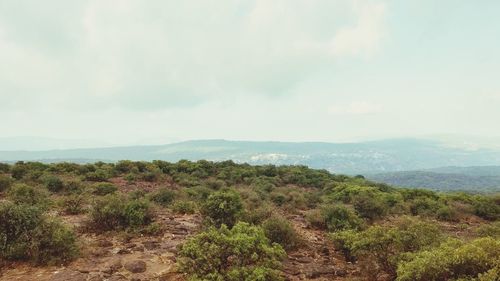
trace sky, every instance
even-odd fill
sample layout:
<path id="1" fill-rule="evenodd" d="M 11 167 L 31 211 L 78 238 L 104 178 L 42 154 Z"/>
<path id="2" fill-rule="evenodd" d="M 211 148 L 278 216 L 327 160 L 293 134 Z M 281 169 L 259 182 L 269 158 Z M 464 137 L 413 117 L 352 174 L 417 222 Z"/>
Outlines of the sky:
<path id="1" fill-rule="evenodd" d="M 155 0 L 145 1 L 123 0 L 50 0 L 44 1 L 0 0 L 0 137 L 30 136 L 87 140 L 103 144 L 155 144 L 195 139 L 271 140 L 288 141 L 346 141 L 387 138 L 447 135 L 488 137 L 500 135 L 500 9 L 500 1 L 444 0 L 241 0 L 193 1 Z"/>

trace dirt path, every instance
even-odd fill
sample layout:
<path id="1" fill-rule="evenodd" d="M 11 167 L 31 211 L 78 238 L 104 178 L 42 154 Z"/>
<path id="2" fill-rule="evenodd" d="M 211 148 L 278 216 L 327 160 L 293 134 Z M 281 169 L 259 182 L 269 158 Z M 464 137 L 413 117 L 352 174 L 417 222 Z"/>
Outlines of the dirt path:
<path id="1" fill-rule="evenodd" d="M 305 241 L 305 245 L 293 252 L 289 253 L 288 258 L 284 263 L 284 272 L 287 279 L 291 281 L 304 280 L 316 280 L 320 281 L 327 280 L 345 280 L 354 276 L 357 272 L 355 266 L 346 262 L 342 255 L 335 251 L 333 245 L 327 237 L 325 231 L 316 230 L 309 227 L 303 213 L 296 215 L 288 215 L 287 218 L 290 221 L 297 232 Z"/>

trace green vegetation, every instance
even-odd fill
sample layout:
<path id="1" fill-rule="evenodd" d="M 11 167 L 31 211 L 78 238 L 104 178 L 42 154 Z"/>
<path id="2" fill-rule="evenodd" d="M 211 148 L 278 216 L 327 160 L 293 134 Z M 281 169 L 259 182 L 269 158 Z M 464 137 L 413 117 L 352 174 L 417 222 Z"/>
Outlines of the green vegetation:
<path id="1" fill-rule="evenodd" d="M 2 192 L 8 189 L 12 185 L 13 181 L 13 179 L 11 177 L 3 175 L 0 174 L 0 192 Z"/>
<path id="2" fill-rule="evenodd" d="M 402 281 L 462 280 L 499 280 L 495 278 L 500 277 L 500 241 L 490 237 L 474 240 L 470 242 L 464 242 L 454 239 L 450 239 L 440 245 L 439 247 L 409 255 L 406 262 L 401 264 L 397 270 L 397 280 Z"/>
<path id="3" fill-rule="evenodd" d="M 24 204 L 16 204 L 9 202 L 2 202 L 0 205 L 0 255 L 3 259 L 10 260 L 24 260 L 33 262 L 39 264 L 52 264 L 63 263 L 71 260 L 78 255 L 78 249 L 76 243 L 76 237 L 71 230 L 58 221 L 51 219 L 44 215 L 41 209 L 37 207 Z"/>
<path id="4" fill-rule="evenodd" d="M 355 212 L 348 208 L 344 206 L 340 205 L 329 205 L 323 207 L 319 210 L 314 210 L 308 214 L 307 219 L 312 226 L 321 229 L 326 229 L 330 231 L 338 231 L 352 229 L 360 229 L 363 225 L 363 220 L 358 217 Z"/>
<path id="5" fill-rule="evenodd" d="M 278 270 L 280 267 L 280 261 L 285 255 L 284 250 L 277 244 L 270 244 L 262 229 L 256 226 L 252 226 L 246 223 L 240 222 L 230 229 L 226 225 L 222 225 L 219 229 L 212 227 L 188 240 L 181 248 L 179 254 L 180 255 L 179 262 L 180 269 L 187 273 L 191 276 L 191 280 L 226 280 L 230 281 L 249 280 L 282 280 Z"/>
<path id="6" fill-rule="evenodd" d="M 231 227 L 235 224 L 243 209 L 243 205 L 239 194 L 233 191 L 226 190 L 213 193 L 208 198 L 205 204 L 202 205 L 201 211 L 204 216 L 217 226 L 225 225 Z"/>
<path id="7" fill-rule="evenodd" d="M 174 199 L 176 195 L 175 192 L 169 189 L 165 188 L 160 188 L 160 189 L 152 194 L 151 193 L 150 200 L 152 201 L 163 206 L 167 206 L 171 204 Z"/>
<path id="8" fill-rule="evenodd" d="M 154 215 L 148 202 L 143 200 L 132 200 L 123 196 L 111 195 L 107 195 L 102 198 L 96 200 L 92 206 L 90 213 L 92 226 L 97 230 L 109 230 L 129 228 L 136 228 L 151 223 Z"/>
<path id="9" fill-rule="evenodd" d="M 178 201 L 174 203 L 172 207 L 172 211 L 178 214 L 194 214 L 196 210 L 197 207 L 195 202 L 191 201 Z"/>
<path id="10" fill-rule="evenodd" d="M 145 162 L 123 161 L 116 163 L 75 164 L 71 163 L 44 164 L 33 162 L 21 162 L 11 165 L 0 165 L 0 264 L 20 260 L 36 263 L 59 263 L 69 261 L 78 255 L 78 235 L 118 235 L 127 241 L 137 236 L 161 236 L 172 227 L 165 223 L 175 219 L 189 219 L 189 233 L 194 235 L 181 246 L 176 257 L 182 270 L 195 280 L 282 280 L 285 274 L 280 270 L 282 258 L 288 253 L 291 257 L 314 251 L 332 251 L 329 239 L 357 269 L 352 279 L 429 280 L 494 280 L 499 271 L 498 250 L 500 207 L 500 196 L 495 194 L 443 193 L 422 189 L 405 189 L 372 182 L 361 176 L 351 177 L 308 168 L 304 166 L 285 166 L 237 164 L 231 161 L 217 162 L 202 161 L 192 162 L 184 160 L 176 163 L 161 161 Z M 81 222 L 76 234 L 54 217 L 70 222 Z M 439 257 L 439 263 L 435 263 L 433 257 Z M 322 238 L 321 244 L 314 239 Z"/>
<path id="11" fill-rule="evenodd" d="M 370 269 L 365 273 L 368 275 L 382 271 L 390 275 L 395 277 L 398 263 L 405 259 L 406 255 L 429 247 L 438 245 L 442 238 L 441 232 L 437 226 L 431 223 L 408 218 L 405 218 L 394 226 L 383 226 L 375 225 L 361 232 L 357 232 L 350 230 L 333 234 L 332 238 L 337 247 L 342 250 L 348 260 L 358 259 L 363 262 L 369 265 L 362 268 Z"/>
<path id="12" fill-rule="evenodd" d="M 115 193 L 118 190 L 116 186 L 110 183 L 98 183 L 93 186 L 94 188 L 94 189 L 93 193 L 96 195 L 102 196 Z"/>
<path id="13" fill-rule="evenodd" d="M 266 236 L 271 242 L 280 244 L 285 250 L 289 251 L 298 248 L 301 242 L 298 235 L 289 221 L 281 217 L 277 216 L 273 216 L 263 222 L 262 227 Z"/>

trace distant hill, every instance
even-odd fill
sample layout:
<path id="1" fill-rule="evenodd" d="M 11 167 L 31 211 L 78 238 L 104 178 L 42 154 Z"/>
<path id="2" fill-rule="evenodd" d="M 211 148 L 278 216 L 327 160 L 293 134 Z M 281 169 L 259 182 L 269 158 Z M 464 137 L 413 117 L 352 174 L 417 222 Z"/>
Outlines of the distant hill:
<path id="1" fill-rule="evenodd" d="M 500 150 L 482 149 L 473 150 L 447 146 L 442 143 L 435 141 L 415 139 L 391 139 L 387 140 L 355 143 L 289 142 L 264 142 L 213 140 L 204 140 L 190 141 L 164 145 L 97 148 L 71 149 L 36 151 L 0 151 L 0 161 L 35 160 L 49 162 L 69 161 L 86 162 L 92 162 L 96 160 L 113 161 L 124 159 L 149 161 L 156 159 L 160 160 L 175 161 L 182 159 L 194 160 L 205 159 L 217 161 L 228 160 L 253 164 L 284 164 L 305 165 L 315 168 L 326 169 L 334 173 L 357 174 L 369 174 L 410 170 L 420 170 L 448 166 L 471 166 L 500 165 Z"/>
<path id="2" fill-rule="evenodd" d="M 489 191 L 500 191 L 500 166 L 482 166 L 480 167 L 444 167 L 419 171 L 404 171 L 376 174 L 367 176 L 369 179 L 394 185 L 404 187 L 417 187 L 428 188 L 438 190 L 471 190 L 480 192 Z"/>

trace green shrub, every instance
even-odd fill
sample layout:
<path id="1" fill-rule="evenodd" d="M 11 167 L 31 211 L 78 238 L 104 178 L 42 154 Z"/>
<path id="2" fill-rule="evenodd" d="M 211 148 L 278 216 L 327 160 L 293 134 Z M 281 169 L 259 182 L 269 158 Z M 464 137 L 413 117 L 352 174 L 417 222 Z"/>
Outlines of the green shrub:
<path id="1" fill-rule="evenodd" d="M 173 212 L 179 214 L 194 214 L 196 210 L 196 203 L 192 201 L 178 201 L 173 204 L 172 209 Z"/>
<path id="2" fill-rule="evenodd" d="M 19 180 L 23 178 L 28 172 L 28 169 L 26 165 L 25 164 L 17 163 L 11 168 L 11 174 L 14 179 Z"/>
<path id="3" fill-rule="evenodd" d="M 205 201 L 213 191 L 213 190 L 208 187 L 204 186 L 195 186 L 193 187 L 184 189 L 183 192 L 186 193 L 189 198 L 199 201 Z"/>
<path id="4" fill-rule="evenodd" d="M 486 224 L 482 225 L 476 229 L 476 233 L 481 237 L 487 237 L 487 236 L 495 238 L 500 239 L 500 221 L 497 221 L 490 224 Z"/>
<path id="5" fill-rule="evenodd" d="M 80 194 L 84 192 L 84 188 L 82 182 L 79 180 L 69 180 L 65 185 L 66 192 L 72 194 Z"/>
<path id="6" fill-rule="evenodd" d="M 144 200 L 131 200 L 126 203 L 124 210 L 123 217 L 124 222 L 123 225 L 130 227 L 138 227 L 152 223 L 153 215 L 152 210 L 148 202 Z"/>
<path id="7" fill-rule="evenodd" d="M 344 206 L 340 205 L 328 205 L 323 207 L 319 210 L 314 210 L 307 213 L 306 219 L 313 227 L 321 229 L 326 229 L 330 231 L 338 231 L 350 229 L 361 229 L 364 223 L 363 220 L 358 217 L 352 210 Z"/>
<path id="8" fill-rule="evenodd" d="M 270 195 L 271 201 L 277 205 L 277 206 L 281 206 L 285 204 L 287 201 L 287 197 L 286 195 L 282 193 L 277 191 L 272 191 Z"/>
<path id="9" fill-rule="evenodd" d="M 436 216 L 439 220 L 456 222 L 459 221 L 457 212 L 452 207 L 448 206 L 443 206 L 436 211 Z"/>
<path id="10" fill-rule="evenodd" d="M 1 175 L 0 173 L 0 192 L 6 191 L 9 187 L 10 188 L 13 182 L 13 179 L 10 177 L 5 175 Z"/>
<path id="11" fill-rule="evenodd" d="M 58 221 L 48 219 L 44 217 L 40 208 L 23 204 L 16 204 L 8 202 L 4 202 L 0 204 L 0 256 L 5 259 L 10 260 L 25 260 L 40 264 L 57 264 L 66 262 L 71 260 L 77 256 L 78 250 L 74 233 Z"/>
<path id="12" fill-rule="evenodd" d="M 97 169 L 96 171 L 88 172 L 85 175 L 85 180 L 90 181 L 99 182 L 103 182 L 107 181 L 110 177 L 110 175 L 106 170 L 102 169 Z"/>
<path id="13" fill-rule="evenodd" d="M 0 173 L 8 173 L 10 170 L 10 165 L 5 163 L 1 163 L 0 161 Z"/>
<path id="14" fill-rule="evenodd" d="M 423 249 L 439 244 L 442 240 L 442 236 L 441 232 L 437 226 L 431 223 L 410 218 L 405 218 L 395 226 L 372 226 L 364 231 L 356 233 L 352 231 L 333 233 L 332 237 L 337 247 L 343 251 L 347 259 L 354 257 L 367 265 L 361 268 L 369 269 L 365 273 L 373 278 L 380 272 L 384 272 L 389 275 L 395 277 L 398 262 L 405 258 L 408 253 L 416 252 Z"/>
<path id="15" fill-rule="evenodd" d="M 44 185 L 49 191 L 54 192 L 59 192 L 63 190 L 64 189 L 64 185 L 63 181 L 59 178 L 55 176 L 51 175 L 47 175 L 42 178 L 42 180 Z"/>
<path id="16" fill-rule="evenodd" d="M 213 223 L 217 226 L 224 224 L 231 227 L 236 223 L 237 219 L 241 214 L 243 209 L 243 205 L 239 194 L 231 190 L 225 191 L 219 191 L 214 193 L 210 195 L 206 201 L 202 206 L 201 213 Z"/>
<path id="17" fill-rule="evenodd" d="M 173 201 L 176 196 L 176 194 L 174 191 L 164 187 L 159 189 L 150 195 L 150 200 L 153 202 L 165 207 L 170 205 Z"/>
<path id="18" fill-rule="evenodd" d="M 22 204 L 37 205 L 41 207 L 46 207 L 49 202 L 47 192 L 39 188 L 31 186 L 24 184 L 14 184 L 9 190 L 7 196 L 10 200 L 18 204 Z"/>
<path id="19" fill-rule="evenodd" d="M 190 275 L 191 280 L 235 281 L 244 280 L 264 280 L 269 281 L 282 280 L 279 270 L 281 266 L 281 261 L 285 256 L 284 250 L 277 244 L 271 245 L 261 228 L 241 222 L 230 229 L 224 225 L 219 229 L 212 227 L 207 230 L 192 237 L 184 244 L 180 247 L 178 263 L 181 270 Z"/>
<path id="20" fill-rule="evenodd" d="M 123 177 L 125 178 L 123 179 L 127 180 L 128 183 L 131 183 L 137 180 L 137 178 L 138 178 L 136 174 L 132 173 L 129 173 Z"/>
<path id="21" fill-rule="evenodd" d="M 151 223 L 153 216 L 152 210 L 147 201 L 141 200 L 130 200 L 123 196 L 111 195 L 107 195 L 97 199 L 92 206 L 90 215 L 92 224 L 96 230 L 109 230 L 129 228 L 136 228 Z"/>
<path id="22" fill-rule="evenodd" d="M 407 257 L 408 262 L 402 262 L 397 269 L 397 281 L 416 281 L 455 280 L 461 278 L 461 280 L 470 280 L 477 277 L 481 274 L 487 275 L 500 266 L 500 241 L 490 237 L 482 238 L 466 243 L 453 239 L 447 241 L 438 247 L 430 250 L 418 252 Z M 486 280 L 481 278 L 478 280 Z M 500 277 L 497 274 L 496 278 Z"/>
<path id="23" fill-rule="evenodd" d="M 138 189 L 133 191 L 128 194 L 130 199 L 136 200 L 137 199 L 141 199 L 146 197 L 147 193 L 145 190 L 141 189 Z"/>
<path id="24" fill-rule="evenodd" d="M 96 195 L 102 196 L 115 193 L 118 189 L 114 184 L 108 183 L 98 183 L 93 186 L 93 193 Z"/>
<path id="25" fill-rule="evenodd" d="M 434 216 L 437 212 L 443 205 L 434 199 L 429 198 L 425 197 L 420 197 L 409 201 L 409 202 L 411 214 L 414 215 L 430 216 Z"/>
<path id="26" fill-rule="evenodd" d="M 33 260 L 37 263 L 42 264 L 46 263 L 51 264 L 58 264 L 70 261 L 78 255 L 79 250 L 76 243 L 77 239 L 73 231 L 66 227 L 60 222 L 56 220 L 51 220 L 47 219 L 37 228 L 33 237 L 37 240 L 33 245 L 32 254 L 33 252 Z"/>
<path id="27" fill-rule="evenodd" d="M 83 213 L 85 210 L 84 206 L 85 202 L 85 198 L 81 195 L 70 195 L 62 199 L 62 205 L 64 213 L 71 215 L 75 215 Z"/>
<path id="28" fill-rule="evenodd" d="M 141 232 L 142 234 L 147 235 L 154 236 L 158 236 L 164 233 L 165 229 L 162 224 L 155 222 L 154 222 L 150 224 L 146 226 L 145 226 Z"/>
<path id="29" fill-rule="evenodd" d="M 265 203 L 264 204 L 257 208 L 256 209 L 246 210 L 242 213 L 242 221 L 248 222 L 248 223 L 256 225 L 260 224 L 272 216 L 275 211 L 274 210 L 269 204 Z"/>
<path id="30" fill-rule="evenodd" d="M 292 250 L 297 248 L 300 244 L 300 240 L 298 235 L 292 225 L 284 218 L 276 216 L 273 216 L 262 223 L 262 227 L 266 236 L 271 242 L 280 244 L 285 250 Z"/>
<path id="31" fill-rule="evenodd" d="M 490 220 L 495 220 L 499 218 L 500 218 L 500 205 L 495 202 L 492 198 L 482 197 L 476 196 L 476 197 L 473 203 L 474 214 L 485 219 Z"/>
<path id="32" fill-rule="evenodd" d="M 330 231 L 338 231 L 350 229 L 360 229 L 363 224 L 363 220 L 358 217 L 352 210 L 344 206 L 329 206 L 323 208 L 321 212 L 323 217 L 325 221 L 326 228 Z"/>
<path id="33" fill-rule="evenodd" d="M 365 194 L 358 196 L 354 198 L 353 203 L 355 209 L 360 216 L 371 220 L 383 217 L 387 213 L 388 209 L 383 200 L 378 196 L 372 196 Z"/>
<path id="34" fill-rule="evenodd" d="M 314 209 L 309 211 L 305 214 L 305 218 L 311 227 L 319 229 L 326 229 L 326 221 L 323 215 L 322 210 L 318 209 Z"/>

